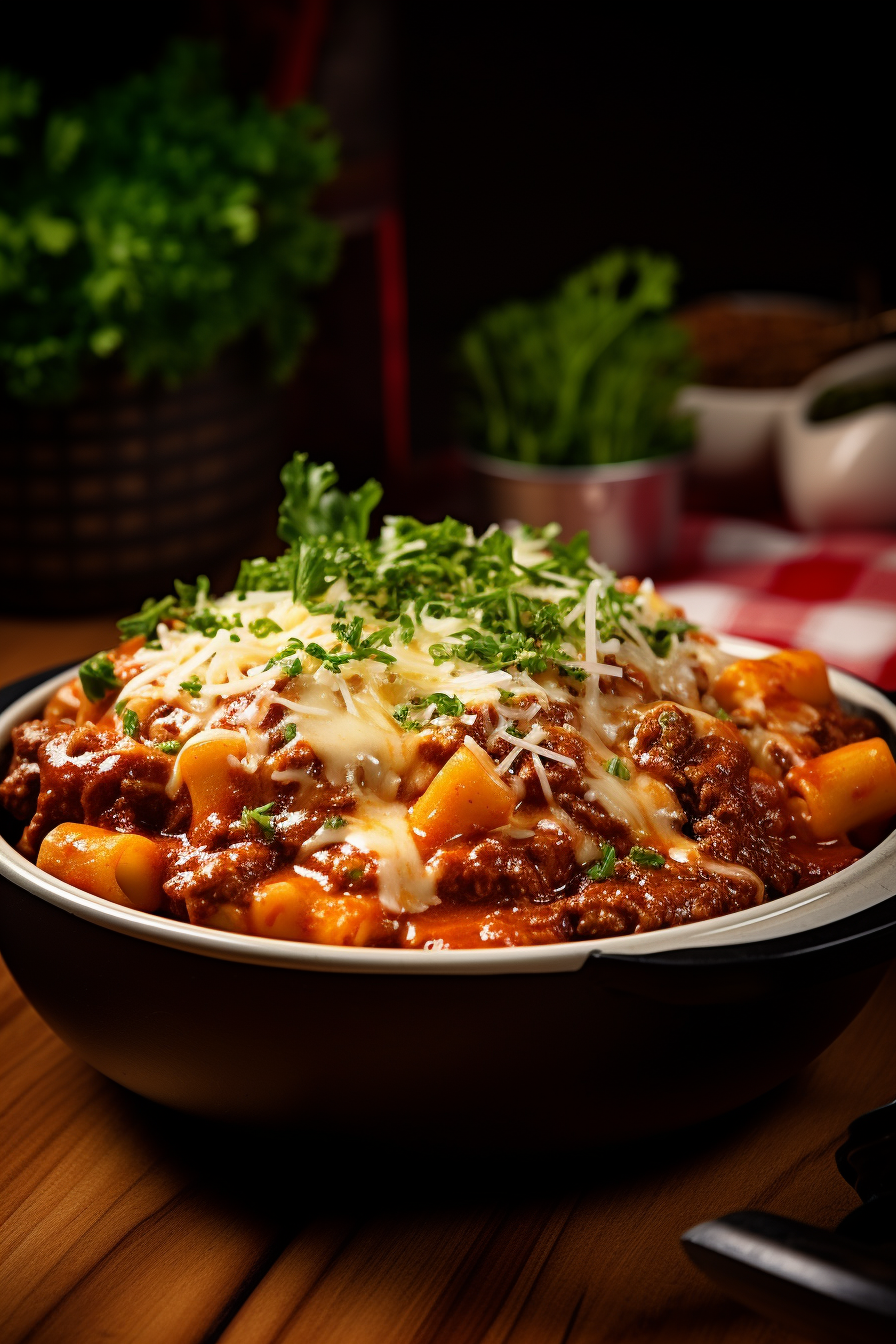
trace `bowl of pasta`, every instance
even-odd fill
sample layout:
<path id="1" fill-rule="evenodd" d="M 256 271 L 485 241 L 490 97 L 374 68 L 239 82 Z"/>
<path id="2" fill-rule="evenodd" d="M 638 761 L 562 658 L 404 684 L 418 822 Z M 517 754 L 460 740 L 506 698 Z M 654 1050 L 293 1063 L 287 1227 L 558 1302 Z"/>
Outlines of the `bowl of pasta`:
<path id="1" fill-rule="evenodd" d="M 0 950 L 25 994 L 62 1039 L 109 1078 L 155 1101 L 212 1117 L 394 1133 L 411 1120 L 428 1135 L 584 1145 L 693 1123 L 747 1101 L 791 1075 L 828 1045 L 864 1005 L 896 948 L 896 710 L 884 695 L 804 650 L 779 650 L 698 630 L 642 580 L 619 578 L 589 556 L 586 537 L 560 544 L 553 528 L 505 531 L 387 517 L 378 538 L 367 537 L 377 486 L 342 495 L 332 471 L 297 458 L 284 472 L 283 556 L 244 563 L 234 592 L 215 599 L 202 579 L 124 619 L 121 645 L 8 692 L 2 718 Z"/>

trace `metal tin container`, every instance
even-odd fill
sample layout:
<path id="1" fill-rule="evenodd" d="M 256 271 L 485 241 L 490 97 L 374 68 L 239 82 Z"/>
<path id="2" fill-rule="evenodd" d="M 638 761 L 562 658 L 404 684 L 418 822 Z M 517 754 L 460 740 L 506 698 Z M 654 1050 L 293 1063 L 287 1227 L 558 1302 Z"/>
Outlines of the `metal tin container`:
<path id="1" fill-rule="evenodd" d="M 676 543 L 681 503 L 683 473 L 690 455 L 686 454 L 590 467 L 539 467 L 471 453 L 468 458 L 487 502 L 490 518 L 503 524 L 512 521 L 538 526 L 558 521 L 565 541 L 583 529 L 589 533 L 591 553 L 618 573 L 646 575 L 662 569 L 670 559 Z"/>

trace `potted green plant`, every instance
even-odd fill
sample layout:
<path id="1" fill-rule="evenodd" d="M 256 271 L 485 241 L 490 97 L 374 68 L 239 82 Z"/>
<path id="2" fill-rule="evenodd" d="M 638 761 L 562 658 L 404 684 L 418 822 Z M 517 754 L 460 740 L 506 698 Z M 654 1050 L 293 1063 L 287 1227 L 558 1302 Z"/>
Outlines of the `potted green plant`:
<path id="1" fill-rule="evenodd" d="M 566 537 L 587 528 L 593 553 L 617 570 L 644 574 L 663 564 L 674 545 L 682 473 L 694 435 L 692 419 L 675 411 L 675 398 L 695 372 L 687 335 L 666 316 L 673 302 L 677 271 L 674 261 L 642 251 L 612 251 L 567 279 L 543 302 L 514 302 L 491 310 L 464 334 L 459 346 L 465 386 L 460 408 L 464 435 L 494 519 L 513 519 L 539 526 L 558 520 Z"/>
<path id="2" fill-rule="evenodd" d="M 205 43 L 179 42 L 152 72 L 128 77 L 70 110 L 43 109 L 38 84 L 8 71 L 0 73 L 0 297 L 0 592 L 5 609 L 82 609 L 122 604 L 147 587 L 222 561 L 257 527 L 256 507 L 276 475 L 277 417 L 269 383 L 290 376 L 313 326 L 307 292 L 331 276 L 338 250 L 336 230 L 311 211 L 313 193 L 336 171 L 336 147 L 319 110 L 300 104 L 275 113 L 258 98 L 239 103 L 225 89 L 218 51 Z"/>

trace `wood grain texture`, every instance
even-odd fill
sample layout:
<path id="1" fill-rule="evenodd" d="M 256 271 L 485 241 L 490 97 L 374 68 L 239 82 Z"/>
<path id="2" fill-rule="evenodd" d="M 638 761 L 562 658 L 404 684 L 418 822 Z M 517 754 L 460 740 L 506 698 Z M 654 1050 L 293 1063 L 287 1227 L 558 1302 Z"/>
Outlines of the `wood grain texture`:
<path id="1" fill-rule="evenodd" d="M 0 981 L 0 1340 L 15 1344 L 318 1344 L 616 1344 L 796 1344 L 794 1337 L 726 1300 L 691 1267 L 677 1243 L 681 1232 L 697 1221 L 744 1206 L 759 1207 L 831 1227 L 857 1202 L 834 1168 L 833 1153 L 850 1118 L 896 1095 L 896 970 L 892 970 L 865 1011 L 819 1062 L 793 1082 L 733 1116 L 672 1138 L 607 1151 L 520 1161 L 490 1137 L 465 1158 L 429 1147 L 412 1122 L 387 1148 L 358 1135 L 328 1142 L 300 1135 L 228 1129 L 181 1117 L 132 1097 L 74 1058 L 23 1000 L 5 971 Z"/>

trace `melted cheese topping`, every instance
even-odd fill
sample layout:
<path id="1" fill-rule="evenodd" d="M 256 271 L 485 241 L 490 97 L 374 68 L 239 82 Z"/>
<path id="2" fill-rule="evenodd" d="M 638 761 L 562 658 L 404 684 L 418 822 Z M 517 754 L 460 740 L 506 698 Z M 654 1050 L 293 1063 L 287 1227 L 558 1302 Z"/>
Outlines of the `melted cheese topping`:
<path id="1" fill-rule="evenodd" d="M 591 862 L 599 847 L 555 802 L 543 762 L 575 765 L 572 758 L 541 744 L 547 733 L 529 722 L 551 703 L 574 706 L 586 752 L 585 796 L 623 824 L 640 840 L 666 851 L 677 845 L 706 868 L 707 860 L 681 838 L 682 810 L 672 790 L 628 761 L 629 780 L 608 773 L 605 766 L 627 738 L 633 713 L 650 707 L 624 677 L 629 666 L 654 687 L 654 692 L 693 708 L 700 704 L 695 672 L 720 657 L 711 645 L 675 640 L 668 658 L 657 658 L 635 624 L 626 625 L 626 640 L 598 641 L 595 630 L 595 603 L 613 577 L 596 565 L 595 577 L 569 623 L 585 608 L 586 655 L 569 643 L 570 662 L 588 673 L 582 694 L 573 694 L 554 669 L 534 676 L 520 670 L 490 670 L 452 659 L 436 664 L 429 649 L 468 628 L 476 613 L 465 620 L 422 613 L 407 643 L 395 636 L 385 648 L 393 662 L 363 656 L 330 668 L 304 647 L 312 643 L 324 651 L 348 651 L 333 631 L 332 606 L 343 601 L 347 620 L 361 614 L 364 638 L 378 629 L 352 601 L 341 578 L 325 595 L 330 611 L 310 610 L 284 592 L 232 593 L 211 604 L 200 593 L 197 611 L 209 607 L 233 625 L 212 634 L 160 625 L 157 648 L 144 648 L 134 658 L 139 670 L 121 691 L 118 712 L 132 706 L 142 718 L 164 703 L 170 713 L 155 717 L 160 735 L 175 722 L 184 750 L 173 761 L 168 793 L 172 797 L 181 785 L 181 759 L 193 743 L 230 737 L 235 747 L 228 759 L 232 768 L 254 773 L 270 751 L 270 740 L 260 728 L 272 706 L 278 706 L 319 759 L 330 785 L 351 788 L 356 803 L 343 829 L 313 835 L 302 852 L 344 843 L 377 857 L 379 898 L 387 911 L 415 913 L 436 902 L 434 877 L 420 857 L 409 827 L 406 803 L 397 800 L 402 780 L 416 759 L 420 735 L 396 722 L 395 711 L 438 693 L 458 698 L 466 709 L 488 708 L 495 726 L 488 745 L 506 740 L 513 750 L 500 764 L 501 776 L 513 784 L 510 766 L 527 752 L 541 786 L 545 811 L 569 832 L 580 863 Z M 413 727 L 456 723 L 432 704 L 413 710 Z M 545 576 L 553 586 L 539 587 L 536 595 L 555 600 L 577 585 L 559 574 Z M 304 770 L 273 771 L 272 782 L 303 788 L 308 778 Z M 502 703 L 501 691 L 533 698 L 522 706 Z M 645 603 L 661 605 L 650 584 L 641 586 Z M 523 538 L 517 543 L 525 563 L 533 542 Z M 466 713 L 460 721 L 469 726 L 476 720 Z"/>

